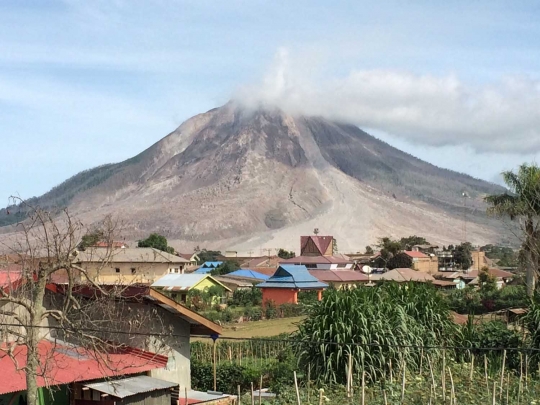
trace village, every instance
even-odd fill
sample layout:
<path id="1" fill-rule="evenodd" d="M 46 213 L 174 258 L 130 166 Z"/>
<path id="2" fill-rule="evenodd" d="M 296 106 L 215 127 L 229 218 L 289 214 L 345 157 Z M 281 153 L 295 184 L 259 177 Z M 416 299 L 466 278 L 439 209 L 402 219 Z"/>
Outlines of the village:
<path id="1" fill-rule="evenodd" d="M 468 243 L 446 247 L 435 246 L 416 236 L 396 240 L 381 238 L 380 243 L 361 252 L 342 254 L 337 251 L 338 241 L 331 235 L 321 236 L 316 228 L 313 234 L 299 236 L 299 246 L 279 250 L 275 256 L 248 257 L 229 251 L 224 253 L 203 249 L 190 253 L 174 252 L 163 236 L 153 234 L 133 247 L 96 232 L 84 235 L 80 242 L 55 250 L 49 245 L 43 246 L 45 253 L 28 252 L 0 256 L 0 283 L 2 303 L 2 343 L 0 359 L 0 405 L 21 404 L 30 399 L 26 392 L 30 381 L 28 373 L 33 374 L 39 404 L 106 405 L 115 403 L 174 404 L 220 404 L 239 403 L 245 383 L 232 384 L 226 376 L 215 371 L 224 362 L 242 362 L 241 347 L 222 346 L 223 337 L 247 324 L 260 323 L 258 336 L 288 336 L 270 322 L 276 319 L 304 319 L 308 304 L 320 301 L 330 292 L 375 289 L 382 284 L 425 285 L 446 295 L 455 291 L 479 291 L 489 284 L 491 291 L 500 291 L 523 283 L 517 267 L 500 266 L 488 256 L 493 247 L 474 248 Z M 283 346 L 277 341 L 250 355 L 262 363 L 278 355 Z M 251 398 L 276 395 L 263 385 L 271 383 L 261 370 L 260 381 L 251 381 Z M 490 315 L 512 323 L 526 312 L 523 308 L 508 307 Z M 467 313 L 452 312 L 452 322 L 461 325 L 468 323 Z M 211 365 L 205 378 L 201 377 L 201 358 Z M 30 305 L 38 292 L 43 295 L 43 307 Z M 44 222 L 38 232 L 48 230 L 50 224 Z M 242 336 L 248 340 L 256 337 L 248 333 Z M 38 367 L 29 369 L 32 359 Z"/>

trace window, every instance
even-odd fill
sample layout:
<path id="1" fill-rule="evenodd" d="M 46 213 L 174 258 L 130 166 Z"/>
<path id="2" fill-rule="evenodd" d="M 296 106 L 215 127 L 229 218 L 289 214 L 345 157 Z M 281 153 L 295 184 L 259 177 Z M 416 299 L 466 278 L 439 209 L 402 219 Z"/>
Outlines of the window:
<path id="1" fill-rule="evenodd" d="M 118 273 L 120 273 L 120 268 L 115 268 L 115 272 Z"/>
<path id="2" fill-rule="evenodd" d="M 136 268 L 131 268 L 131 274 L 136 274 Z"/>

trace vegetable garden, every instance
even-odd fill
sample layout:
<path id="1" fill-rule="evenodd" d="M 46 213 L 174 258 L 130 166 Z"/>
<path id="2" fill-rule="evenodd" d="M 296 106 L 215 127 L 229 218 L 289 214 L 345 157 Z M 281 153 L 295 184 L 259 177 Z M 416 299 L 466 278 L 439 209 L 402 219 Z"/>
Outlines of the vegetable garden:
<path id="1" fill-rule="evenodd" d="M 294 335 L 263 339 L 235 340 L 218 339 L 214 347 L 212 342 L 193 342 L 192 347 L 192 377 L 194 389 L 214 389 L 213 365 L 216 361 L 216 389 L 228 393 L 237 393 L 239 388 L 244 395 L 242 402 L 248 404 L 252 384 L 269 388 L 278 395 L 271 404 L 314 404 L 329 400 L 332 404 L 341 401 L 370 404 L 495 404 L 534 403 L 540 396 L 539 350 L 540 346 L 540 301 L 538 297 L 530 302 L 529 311 L 520 325 L 510 328 L 499 320 L 477 325 L 471 320 L 464 326 L 455 325 L 451 320 L 446 302 L 439 292 L 428 285 L 414 284 L 402 285 L 387 283 L 374 288 L 360 288 L 350 291 L 328 291 L 321 303 L 313 303 L 308 309 L 308 316 Z"/>

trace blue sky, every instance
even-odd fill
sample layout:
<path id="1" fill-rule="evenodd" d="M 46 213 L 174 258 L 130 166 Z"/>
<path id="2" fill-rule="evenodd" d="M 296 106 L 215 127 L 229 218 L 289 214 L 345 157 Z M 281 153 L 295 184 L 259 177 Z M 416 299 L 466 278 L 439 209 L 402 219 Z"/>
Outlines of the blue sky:
<path id="1" fill-rule="evenodd" d="M 66 1 L 0 1 L 0 136 L 3 152 L 0 161 L 0 200 L 6 203 L 12 194 L 28 197 L 41 194 L 81 170 L 131 157 L 162 138 L 190 116 L 222 104 L 234 96 L 248 103 L 261 102 L 275 103 L 292 111 L 351 121 L 406 151 L 435 164 L 495 181 L 498 173 L 525 161 L 539 160 L 540 145 L 540 2 L 456 1 L 448 2 L 416 1 L 225 1 Z"/>

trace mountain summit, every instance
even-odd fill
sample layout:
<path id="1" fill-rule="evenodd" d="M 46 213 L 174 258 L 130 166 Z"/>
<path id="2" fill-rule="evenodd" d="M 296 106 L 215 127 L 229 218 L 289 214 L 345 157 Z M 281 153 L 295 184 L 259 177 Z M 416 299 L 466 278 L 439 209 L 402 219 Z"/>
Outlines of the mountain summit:
<path id="1" fill-rule="evenodd" d="M 431 165 L 396 149 L 352 125 L 331 121 L 318 117 L 291 116 L 277 109 L 248 109 L 234 102 L 188 119 L 173 132 L 138 155 L 121 163 L 105 165 L 79 173 L 37 199 L 33 202 L 46 207 L 69 206 L 71 211 L 90 223 L 110 213 L 120 216 L 127 223 L 126 237 L 137 240 L 151 232 L 163 233 L 177 246 L 232 247 L 242 251 L 264 247 L 297 247 L 300 234 L 308 234 L 315 227 L 336 237 L 341 251 L 362 249 L 382 235 L 404 236 L 417 234 L 439 243 L 458 243 L 466 236 L 471 242 L 498 242 L 497 223 L 486 217 L 482 197 L 489 193 L 500 192 L 501 188 L 490 183 Z M 0 223 L 8 224 L 9 218 L 4 211 L 0 213 Z M 461 195 L 464 191 L 470 197 L 465 200 Z"/>

